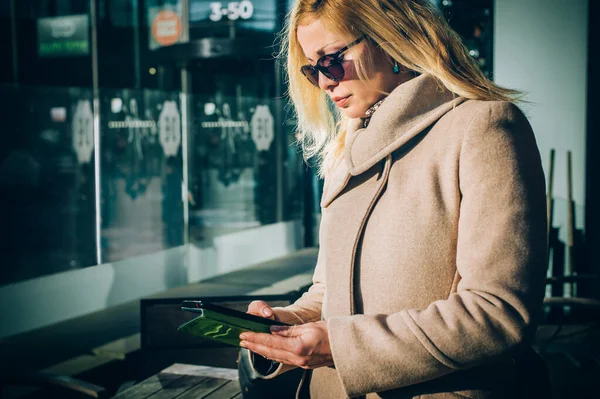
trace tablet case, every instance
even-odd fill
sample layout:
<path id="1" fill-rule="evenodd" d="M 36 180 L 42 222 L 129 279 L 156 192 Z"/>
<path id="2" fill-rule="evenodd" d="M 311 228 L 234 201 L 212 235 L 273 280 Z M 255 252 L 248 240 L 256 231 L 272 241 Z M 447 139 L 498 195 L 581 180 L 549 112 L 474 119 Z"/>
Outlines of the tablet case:
<path id="1" fill-rule="evenodd" d="M 269 319 L 265 319 L 264 323 L 230 315 L 207 309 L 201 309 L 201 315 L 179 326 L 177 331 L 183 331 L 198 336 L 215 340 L 228 345 L 239 346 L 240 341 L 239 336 L 243 332 L 248 331 L 262 333 L 270 333 L 270 326 L 276 324 L 282 324 Z"/>

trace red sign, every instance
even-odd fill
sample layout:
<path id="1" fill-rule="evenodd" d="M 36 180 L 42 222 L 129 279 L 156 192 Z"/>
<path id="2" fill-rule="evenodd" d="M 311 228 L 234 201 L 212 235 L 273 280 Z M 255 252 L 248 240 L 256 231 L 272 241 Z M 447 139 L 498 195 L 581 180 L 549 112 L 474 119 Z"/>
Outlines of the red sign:
<path id="1" fill-rule="evenodd" d="M 182 30 L 180 17 L 175 12 L 168 10 L 162 10 L 156 16 L 152 24 L 152 35 L 156 42 L 163 46 L 168 46 L 177 43 L 180 37 Z"/>

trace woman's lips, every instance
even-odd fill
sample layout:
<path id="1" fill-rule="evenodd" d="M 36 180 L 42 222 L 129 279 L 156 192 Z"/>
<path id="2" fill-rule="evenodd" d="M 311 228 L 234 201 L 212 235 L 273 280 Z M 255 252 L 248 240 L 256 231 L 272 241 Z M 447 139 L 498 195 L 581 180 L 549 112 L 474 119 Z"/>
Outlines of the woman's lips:
<path id="1" fill-rule="evenodd" d="M 347 97 L 333 97 L 332 99 L 337 106 L 339 107 L 343 107 L 347 102 L 350 96 L 345 96 Z"/>

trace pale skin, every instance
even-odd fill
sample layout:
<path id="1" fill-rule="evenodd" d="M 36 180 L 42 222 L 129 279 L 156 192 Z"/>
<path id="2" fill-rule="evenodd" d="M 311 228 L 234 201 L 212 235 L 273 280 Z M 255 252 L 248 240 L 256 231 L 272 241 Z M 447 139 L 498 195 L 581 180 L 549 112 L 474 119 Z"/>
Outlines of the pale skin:
<path id="1" fill-rule="evenodd" d="M 393 73 L 393 60 L 375 45 L 367 40 L 364 40 L 343 53 L 343 65 L 345 72 L 344 78 L 340 81 L 336 82 L 327 78 L 323 74 L 319 74 L 319 86 L 332 100 L 349 98 L 339 106 L 347 117 L 352 119 L 364 117 L 366 110 L 393 90 L 399 85 L 411 79 L 412 75 L 402 68 L 402 72 L 397 74 Z M 299 26 L 297 30 L 297 38 L 309 64 L 314 65 L 322 55 L 334 53 L 356 39 L 356 36 L 342 35 L 329 30 L 319 19 L 309 24 Z M 368 77 L 368 81 L 361 81 L 354 67 L 354 60 L 370 51 L 373 62 L 373 69 Z"/>
<path id="2" fill-rule="evenodd" d="M 342 110 L 348 118 L 364 118 L 368 108 L 403 83 L 413 77 L 408 73 L 393 74 L 393 64 L 390 58 L 378 48 L 363 41 L 345 52 L 343 57 L 344 77 L 341 81 L 336 82 L 327 78 L 323 74 L 319 73 L 319 86 Z M 240 335 L 241 345 L 255 353 L 277 362 L 308 369 L 334 365 L 326 320 L 288 327 L 271 327 L 271 334 L 245 332 Z M 299 26 L 297 30 L 297 38 L 309 64 L 314 64 L 322 55 L 334 53 L 356 39 L 356 37 L 341 35 L 330 30 L 318 20 Z M 366 83 L 360 80 L 355 70 L 353 60 L 368 51 L 372 51 L 374 62 L 373 69 Z M 248 313 L 277 320 L 274 311 L 264 301 L 254 301 L 249 305 Z"/>
<path id="3" fill-rule="evenodd" d="M 240 335 L 241 343 L 240 345 L 266 358 L 274 361 L 307 369 L 313 369 L 334 364 L 330 345 L 326 321 L 310 323 L 287 327 L 271 326 L 271 334 L 245 332 Z M 264 301 L 254 301 L 249 305 L 248 312 L 263 317 L 277 319 L 272 309 Z"/>

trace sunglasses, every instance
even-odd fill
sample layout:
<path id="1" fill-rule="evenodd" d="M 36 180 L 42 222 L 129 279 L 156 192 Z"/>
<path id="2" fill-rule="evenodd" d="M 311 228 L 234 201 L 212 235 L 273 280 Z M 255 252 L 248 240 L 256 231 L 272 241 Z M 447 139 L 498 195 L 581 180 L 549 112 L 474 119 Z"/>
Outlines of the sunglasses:
<path id="1" fill-rule="evenodd" d="M 342 63 L 341 55 L 347 50 L 361 42 L 366 37 L 362 36 L 341 49 L 334 53 L 321 56 L 314 65 L 305 65 L 301 67 L 301 71 L 308 81 L 319 88 L 319 72 L 332 81 L 338 82 L 344 78 L 345 72 Z"/>

